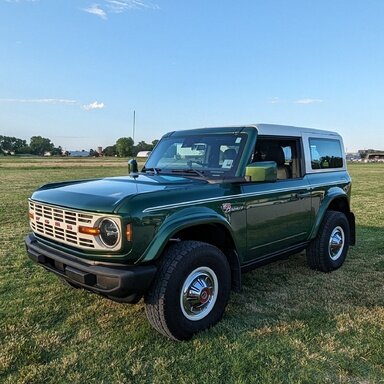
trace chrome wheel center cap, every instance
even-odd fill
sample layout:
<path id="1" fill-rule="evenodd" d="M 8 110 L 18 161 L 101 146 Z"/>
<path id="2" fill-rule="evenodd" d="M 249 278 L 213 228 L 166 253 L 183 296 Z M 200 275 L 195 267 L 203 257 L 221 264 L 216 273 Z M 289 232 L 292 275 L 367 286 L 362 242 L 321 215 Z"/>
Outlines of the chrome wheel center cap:
<path id="1" fill-rule="evenodd" d="M 336 260 L 340 257 L 343 251 L 345 240 L 345 236 L 343 228 L 339 226 L 332 231 L 331 236 L 329 242 L 329 255 L 331 259 L 335 261 Z"/>
<path id="2" fill-rule="evenodd" d="M 183 284 L 180 294 L 180 304 L 181 310 L 186 318 L 193 321 L 197 321 L 202 319 L 210 313 L 214 306 L 217 298 L 218 286 L 218 280 L 214 271 L 208 267 L 203 266 L 196 269 L 189 274 Z"/>
<path id="3" fill-rule="evenodd" d="M 209 299 L 211 295 L 211 292 L 209 288 L 205 288 L 201 291 L 200 296 L 200 302 L 201 304 L 205 304 Z"/>

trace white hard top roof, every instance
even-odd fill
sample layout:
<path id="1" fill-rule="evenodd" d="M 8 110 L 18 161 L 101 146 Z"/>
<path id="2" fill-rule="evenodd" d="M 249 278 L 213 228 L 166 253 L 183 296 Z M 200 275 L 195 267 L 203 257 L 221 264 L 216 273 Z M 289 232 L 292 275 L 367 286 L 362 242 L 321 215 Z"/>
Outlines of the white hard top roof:
<path id="1" fill-rule="evenodd" d="M 255 124 L 249 125 L 257 128 L 259 134 L 262 135 L 295 136 L 299 137 L 305 134 L 326 135 L 339 137 L 340 135 L 337 133 L 332 131 L 316 129 L 312 128 L 301 127 L 282 125 L 270 124 L 266 124 L 260 123 L 262 124 Z"/>
<path id="2" fill-rule="evenodd" d="M 184 134 L 211 133 L 214 131 L 221 133 L 224 131 L 229 132 L 240 132 L 244 129 L 256 129 L 259 135 L 289 137 L 318 136 L 326 136 L 336 138 L 342 138 L 339 134 L 333 131 L 323 130 L 311 128 L 272 124 L 256 123 L 258 124 L 249 124 L 232 126 L 208 127 L 168 132 L 165 136 L 175 135 L 179 136 Z"/>

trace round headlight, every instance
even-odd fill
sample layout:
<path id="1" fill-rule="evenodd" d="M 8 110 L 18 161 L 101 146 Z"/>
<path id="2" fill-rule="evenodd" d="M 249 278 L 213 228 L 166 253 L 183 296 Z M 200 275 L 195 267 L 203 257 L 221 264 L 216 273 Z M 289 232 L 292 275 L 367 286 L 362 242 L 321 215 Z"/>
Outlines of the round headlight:
<path id="1" fill-rule="evenodd" d="M 107 218 L 102 220 L 99 226 L 100 232 L 99 236 L 104 245 L 108 247 L 114 247 L 118 243 L 120 236 L 119 228 L 118 225 L 112 220 Z"/>

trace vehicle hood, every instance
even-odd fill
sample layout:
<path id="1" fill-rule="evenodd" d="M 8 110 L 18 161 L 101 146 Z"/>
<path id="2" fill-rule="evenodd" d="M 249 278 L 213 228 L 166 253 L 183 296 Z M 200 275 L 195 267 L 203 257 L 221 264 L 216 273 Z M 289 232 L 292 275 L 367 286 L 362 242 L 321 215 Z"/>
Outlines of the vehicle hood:
<path id="1" fill-rule="evenodd" d="M 43 203 L 81 210 L 97 212 L 105 212 L 109 213 L 115 211 L 116 207 L 125 199 L 138 194 L 156 192 L 163 190 L 170 189 L 184 188 L 189 186 L 205 184 L 207 181 L 177 176 L 165 175 L 151 175 L 140 174 L 132 176 L 114 177 L 98 179 L 74 181 L 47 184 L 41 187 L 32 194 L 32 200 L 38 201 Z"/>

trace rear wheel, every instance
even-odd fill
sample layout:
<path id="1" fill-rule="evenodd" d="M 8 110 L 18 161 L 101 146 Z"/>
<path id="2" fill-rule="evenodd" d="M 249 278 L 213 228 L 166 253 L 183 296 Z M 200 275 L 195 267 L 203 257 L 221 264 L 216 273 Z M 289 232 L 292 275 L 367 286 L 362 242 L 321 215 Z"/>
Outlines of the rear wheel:
<path id="1" fill-rule="evenodd" d="M 329 272 L 338 268 L 344 263 L 350 243 L 350 229 L 348 219 L 344 213 L 336 211 L 328 211 L 325 215 L 322 223 L 320 226 L 317 237 L 310 244 L 306 251 L 308 264 L 311 268 L 325 272 Z"/>
<path id="2" fill-rule="evenodd" d="M 196 333 L 212 326 L 220 320 L 223 314 L 229 298 L 231 279 L 230 267 L 225 256 L 218 248 L 206 243 L 195 241 L 185 241 L 171 245 L 165 252 L 159 271 L 151 288 L 145 297 L 145 309 L 149 321 L 156 330 L 168 337 L 175 340 L 188 340 Z"/>

